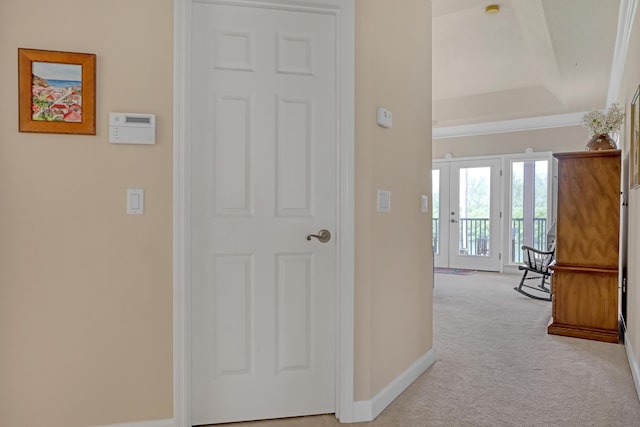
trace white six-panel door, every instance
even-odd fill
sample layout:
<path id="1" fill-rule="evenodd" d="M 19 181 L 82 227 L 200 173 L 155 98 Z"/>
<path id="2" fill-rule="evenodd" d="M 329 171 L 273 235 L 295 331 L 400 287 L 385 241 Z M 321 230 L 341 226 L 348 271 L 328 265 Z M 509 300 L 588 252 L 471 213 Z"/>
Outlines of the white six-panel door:
<path id="1" fill-rule="evenodd" d="M 335 16 L 250 3 L 204 1 L 193 4 L 192 27 L 191 131 L 191 168 L 192 394 L 192 419 L 193 425 L 335 412 L 336 369 L 336 201 L 337 113 Z M 323 228 L 334 234 L 326 244 L 311 236 Z"/>

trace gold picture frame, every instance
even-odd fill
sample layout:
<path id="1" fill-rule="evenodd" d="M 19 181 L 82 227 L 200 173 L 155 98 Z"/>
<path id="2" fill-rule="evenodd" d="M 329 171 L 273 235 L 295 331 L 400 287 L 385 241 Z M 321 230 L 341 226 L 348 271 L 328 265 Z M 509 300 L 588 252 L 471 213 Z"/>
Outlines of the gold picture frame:
<path id="1" fill-rule="evenodd" d="M 629 167 L 630 173 L 629 182 L 630 188 L 635 188 L 640 187 L 640 179 L 639 175 L 640 167 L 640 99 L 640 85 L 637 89 L 631 102 L 630 138 Z"/>
<path id="2" fill-rule="evenodd" d="M 96 119 L 96 54 L 91 54 L 18 48 L 19 117 L 19 132 L 28 132 L 96 135 Z"/>

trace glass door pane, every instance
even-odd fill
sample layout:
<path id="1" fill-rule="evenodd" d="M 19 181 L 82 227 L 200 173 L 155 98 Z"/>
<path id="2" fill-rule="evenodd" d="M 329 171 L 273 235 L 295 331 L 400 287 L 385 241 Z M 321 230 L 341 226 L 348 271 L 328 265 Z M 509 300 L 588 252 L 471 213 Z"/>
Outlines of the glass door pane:
<path id="1" fill-rule="evenodd" d="M 458 250 L 460 255 L 475 256 L 490 256 L 491 229 L 490 231 L 491 167 L 465 167 L 459 169 L 458 226 Z"/>
<path id="2" fill-rule="evenodd" d="M 432 164 L 432 224 L 434 259 L 434 266 L 439 267 L 449 267 L 449 247 L 450 225 L 448 216 L 450 187 L 449 183 L 450 179 L 450 168 L 448 163 L 442 163 L 438 162 Z"/>
<path id="3" fill-rule="evenodd" d="M 501 159 L 479 159 L 454 162 L 450 163 L 450 202 L 447 220 L 450 224 L 449 249 L 449 266 L 453 268 L 475 269 L 489 271 L 501 271 L 501 224 L 500 208 L 501 204 L 500 177 Z"/>
<path id="4" fill-rule="evenodd" d="M 549 160 L 522 160 L 511 162 L 511 246 L 510 250 L 511 254 L 510 261 L 514 263 L 521 263 L 523 258 L 523 252 L 521 248 L 524 245 L 533 247 L 540 250 L 547 250 L 547 238 L 549 210 Z"/>
<path id="5" fill-rule="evenodd" d="M 433 247 L 433 251 L 436 255 L 440 254 L 440 181 L 440 169 L 432 169 L 432 225 Z"/>

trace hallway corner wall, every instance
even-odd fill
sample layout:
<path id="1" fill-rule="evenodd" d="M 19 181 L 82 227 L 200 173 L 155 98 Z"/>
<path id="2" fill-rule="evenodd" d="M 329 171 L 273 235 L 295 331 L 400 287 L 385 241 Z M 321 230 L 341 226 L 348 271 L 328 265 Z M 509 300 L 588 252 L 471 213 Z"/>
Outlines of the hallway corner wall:
<path id="1" fill-rule="evenodd" d="M 627 310 L 625 344 L 628 348 L 627 352 L 633 373 L 639 400 L 640 398 L 640 373 L 638 369 L 640 362 L 640 187 L 628 191 L 627 209 L 628 227 L 627 239 L 628 243 L 626 260 L 622 260 L 622 267 L 627 266 Z M 630 116 L 630 104 L 633 97 L 640 84 L 640 22 L 640 15 L 636 9 L 624 67 L 623 75 L 617 100 L 626 113 L 626 118 L 621 135 L 621 146 L 623 162 L 623 174 L 628 174 L 630 165 L 629 150 L 631 139 L 630 125 L 628 121 Z M 625 175 L 624 183 L 629 181 Z"/>
<path id="2" fill-rule="evenodd" d="M 356 0 L 356 110 L 355 245 L 355 401 L 369 401 L 433 348 L 431 221 L 430 212 L 421 214 L 421 195 L 431 195 L 431 3 L 420 0 L 408 0 L 400 3 L 381 0 Z M 391 195 L 391 210 L 387 213 L 376 212 L 376 190 L 388 190 Z M 376 107 L 385 107 L 393 113 L 393 127 L 388 129 L 376 125 Z"/>

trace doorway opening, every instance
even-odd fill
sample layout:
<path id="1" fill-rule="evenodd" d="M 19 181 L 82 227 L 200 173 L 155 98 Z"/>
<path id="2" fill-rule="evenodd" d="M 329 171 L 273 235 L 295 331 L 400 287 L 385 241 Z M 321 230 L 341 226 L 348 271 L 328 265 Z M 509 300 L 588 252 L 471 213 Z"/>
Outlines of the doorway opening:
<path id="1" fill-rule="evenodd" d="M 434 267 L 493 271 L 516 270 L 523 258 L 521 246 L 525 245 L 544 250 L 547 246 L 547 233 L 555 218 L 554 187 L 554 161 L 550 152 L 543 152 L 456 159 L 439 159 L 432 162 L 432 192 L 433 208 L 432 223 Z"/>

